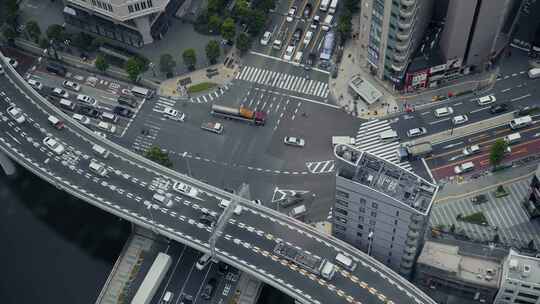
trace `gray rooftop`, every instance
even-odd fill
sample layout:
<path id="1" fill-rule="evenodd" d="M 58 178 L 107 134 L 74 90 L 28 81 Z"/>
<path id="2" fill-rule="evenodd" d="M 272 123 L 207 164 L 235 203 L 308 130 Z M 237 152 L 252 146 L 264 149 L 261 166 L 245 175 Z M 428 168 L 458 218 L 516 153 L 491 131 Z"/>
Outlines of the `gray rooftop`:
<path id="1" fill-rule="evenodd" d="M 383 95 L 383 94 L 372 85 L 368 82 L 362 79 L 360 75 L 354 75 L 349 82 L 349 87 L 363 99 L 366 103 L 370 105 L 378 101 Z"/>
<path id="2" fill-rule="evenodd" d="M 369 153 L 347 145 L 336 145 L 335 150 L 335 155 L 345 166 L 338 167 L 338 174 L 343 177 L 354 181 L 390 197 L 423 215 L 427 215 L 430 209 L 438 190 L 438 187 L 417 175 L 393 163 Z"/>
<path id="3" fill-rule="evenodd" d="M 501 277 L 502 269 L 501 263 L 491 259 L 480 256 L 473 256 L 461 255 L 459 247 L 435 242 L 427 241 L 424 245 L 423 249 L 418 259 L 417 263 L 427 265 L 434 268 L 439 269 L 463 281 L 479 285 L 493 288 L 497 288 Z"/>
<path id="4" fill-rule="evenodd" d="M 540 258 L 522 255 L 515 251 L 511 249 L 509 255 L 505 263 L 505 272 L 506 276 L 505 279 L 512 279 L 535 284 L 540 285 Z"/>

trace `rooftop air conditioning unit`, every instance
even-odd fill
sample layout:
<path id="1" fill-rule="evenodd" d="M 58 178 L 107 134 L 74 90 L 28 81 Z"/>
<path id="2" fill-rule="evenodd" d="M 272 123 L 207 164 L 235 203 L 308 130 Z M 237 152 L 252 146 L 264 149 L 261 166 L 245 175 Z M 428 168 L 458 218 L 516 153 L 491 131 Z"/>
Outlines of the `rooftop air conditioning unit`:
<path id="1" fill-rule="evenodd" d="M 530 274 L 531 270 L 531 266 L 529 265 L 524 265 L 523 274 L 522 272 L 522 277 L 528 277 Z"/>
<path id="2" fill-rule="evenodd" d="M 514 259 L 511 259 L 509 262 L 509 268 L 512 270 L 518 270 L 518 265 L 519 267 L 518 261 Z"/>

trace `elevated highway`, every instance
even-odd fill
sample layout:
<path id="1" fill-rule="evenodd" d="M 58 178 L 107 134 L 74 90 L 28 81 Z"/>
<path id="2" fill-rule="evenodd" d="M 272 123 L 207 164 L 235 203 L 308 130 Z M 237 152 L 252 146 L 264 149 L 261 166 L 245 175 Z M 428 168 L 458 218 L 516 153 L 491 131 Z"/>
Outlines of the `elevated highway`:
<path id="1" fill-rule="evenodd" d="M 219 218 L 224 211 L 217 206 L 222 198 L 234 199 L 244 210 L 239 216 L 228 210 L 229 218 L 225 218 L 221 235 L 213 239 L 217 258 L 254 276 L 306 304 L 327 304 L 364 303 L 435 304 L 435 302 L 410 283 L 380 263 L 351 246 L 337 239 L 322 233 L 307 225 L 264 207 L 156 164 L 98 135 L 77 123 L 34 91 L 14 69 L 7 64 L 4 56 L 0 54 L 0 62 L 6 73 L 0 76 L 0 150 L 21 165 L 55 186 L 97 207 L 165 236 L 204 252 L 209 252 L 212 228 L 199 222 L 199 218 L 203 209 Z M 346 253 L 358 262 L 358 266 L 353 272 L 340 268 L 331 280 L 323 279 L 274 254 L 273 250 L 276 244 L 283 241 L 304 252 L 332 261 L 338 253 Z M 173 196 L 173 205 L 169 207 L 155 203 L 152 198 L 157 189 L 175 181 L 182 181 L 198 189 L 201 193 L 198 199 L 190 199 L 184 196 Z M 111 152 L 107 159 L 100 159 L 110 170 L 106 177 L 99 176 L 88 169 L 90 161 L 99 158 L 91 152 L 93 144 L 98 144 Z M 26 121 L 18 124 L 5 110 L 10 104 L 14 104 L 25 112 Z M 56 139 L 66 148 L 63 153 L 57 154 L 43 144 L 43 139 L 48 136 Z M 47 120 L 49 115 L 60 117 L 66 122 L 63 130 L 54 129 Z M 95 228 L 100 230 L 100 224 L 95 222 Z"/>

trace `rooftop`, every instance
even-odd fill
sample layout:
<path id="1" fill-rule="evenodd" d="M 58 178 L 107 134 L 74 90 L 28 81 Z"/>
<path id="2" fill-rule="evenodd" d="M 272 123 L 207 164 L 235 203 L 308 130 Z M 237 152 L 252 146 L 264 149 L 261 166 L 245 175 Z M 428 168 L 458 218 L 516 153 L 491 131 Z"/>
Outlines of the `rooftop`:
<path id="1" fill-rule="evenodd" d="M 511 249 L 508 257 L 504 264 L 505 275 L 505 279 L 510 279 L 533 283 L 540 285 L 540 258 L 522 255 L 515 251 Z"/>
<path id="2" fill-rule="evenodd" d="M 474 256 L 462 255 L 458 246 L 450 245 L 428 241 L 427 240 L 417 262 L 446 272 L 462 281 L 493 288 L 497 288 L 501 277 L 501 263 L 495 260 L 479 256 Z"/>
<path id="3" fill-rule="evenodd" d="M 340 164 L 346 164 L 338 168 L 338 174 L 342 177 L 346 178 L 370 188 L 392 198 L 396 201 L 410 208 L 423 215 L 428 214 L 434 199 L 437 193 L 438 187 L 417 175 L 393 163 L 369 153 L 347 145 L 336 145 L 335 150 L 335 156 L 341 161 Z"/>
<path id="4" fill-rule="evenodd" d="M 373 85 L 363 79 L 362 79 L 360 75 L 354 75 L 349 82 L 349 87 L 365 101 L 369 105 L 370 105 L 378 101 L 383 95 L 380 91 L 376 89 Z"/>

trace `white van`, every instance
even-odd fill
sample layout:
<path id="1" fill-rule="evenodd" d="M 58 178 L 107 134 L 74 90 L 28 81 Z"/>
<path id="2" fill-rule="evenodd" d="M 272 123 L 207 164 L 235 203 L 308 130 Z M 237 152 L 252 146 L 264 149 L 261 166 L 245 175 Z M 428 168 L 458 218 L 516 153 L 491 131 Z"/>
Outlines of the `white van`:
<path id="1" fill-rule="evenodd" d="M 282 46 L 282 44 L 281 40 L 278 39 L 274 40 L 273 45 L 272 47 L 274 48 L 272 49 L 281 50 Z"/>
<path id="2" fill-rule="evenodd" d="M 307 210 L 306 206 L 302 204 L 294 208 L 289 212 L 289 216 L 295 218 L 297 218 L 303 216 L 307 213 Z"/>
<path id="3" fill-rule="evenodd" d="M 104 121 L 110 122 L 113 123 L 117 123 L 118 119 L 118 116 L 109 112 L 102 112 L 100 116 L 100 118 Z"/>
<path id="4" fill-rule="evenodd" d="M 151 93 L 151 91 L 145 88 L 135 86 L 131 88 L 130 92 L 135 96 L 137 96 L 143 98 L 150 97 Z"/>
<path id="5" fill-rule="evenodd" d="M 496 99 L 494 95 L 488 95 L 478 98 L 477 101 L 478 105 L 482 106 L 485 105 L 493 103 L 497 100 Z"/>
<path id="6" fill-rule="evenodd" d="M 97 128 L 111 133 L 115 133 L 117 127 L 107 122 L 100 121 L 97 126 Z"/>
<path id="7" fill-rule="evenodd" d="M 327 262 L 323 263 L 320 269 L 320 273 L 322 277 L 328 280 L 331 280 L 335 273 L 336 269 L 335 265 L 333 263 L 326 261 Z"/>
<path id="8" fill-rule="evenodd" d="M 225 209 L 230 205 L 231 201 L 226 199 L 223 199 L 219 202 L 218 206 L 223 209 Z M 233 212 L 237 215 L 240 215 L 242 211 L 242 206 L 238 205 L 237 204 Z"/>
<path id="9" fill-rule="evenodd" d="M 455 174 L 460 174 L 471 171 L 474 169 L 474 163 L 472 162 L 468 162 L 461 164 L 454 167 L 454 170 Z"/>
<path id="10" fill-rule="evenodd" d="M 453 114 L 453 108 L 451 107 L 442 107 L 435 110 L 435 116 L 438 117 L 444 117 Z"/>
<path id="11" fill-rule="evenodd" d="M 321 28 L 324 31 L 329 31 L 330 27 L 332 26 L 333 16 L 333 15 L 328 14 L 325 18 L 323 24 Z"/>
<path id="12" fill-rule="evenodd" d="M 294 57 L 294 60 L 293 61 L 297 63 L 300 63 L 302 59 L 303 55 L 303 52 L 301 51 L 297 51 Z"/>
<path id="13" fill-rule="evenodd" d="M 104 177 L 107 175 L 108 171 L 105 166 L 105 165 L 93 159 L 92 159 L 89 165 L 89 169 L 96 174 L 102 177 Z"/>
<path id="14" fill-rule="evenodd" d="M 206 253 L 197 261 L 196 266 L 196 268 L 200 271 L 204 269 L 210 262 L 212 257 L 210 253 Z"/>
<path id="15" fill-rule="evenodd" d="M 354 271 L 357 265 L 355 261 L 350 257 L 341 253 L 338 253 L 336 256 L 335 260 L 337 264 L 352 272 L 353 271 Z"/>
<path id="16" fill-rule="evenodd" d="M 92 151 L 95 152 L 93 153 L 105 159 L 109 157 L 110 152 L 104 148 L 96 144 L 95 143 L 92 147 Z"/>
<path id="17" fill-rule="evenodd" d="M 164 205 L 168 207 L 170 207 L 173 205 L 172 201 L 166 194 L 156 193 L 153 196 L 153 200 Z"/>
<path id="18" fill-rule="evenodd" d="M 69 100 L 61 98 L 59 102 L 60 107 L 64 108 L 64 109 L 73 111 L 75 108 L 75 103 Z"/>
<path id="19" fill-rule="evenodd" d="M 162 303 L 170 303 L 173 298 L 174 294 L 172 292 L 168 291 L 167 291 L 164 296 L 162 300 Z"/>
<path id="20" fill-rule="evenodd" d="M 533 122 L 531 116 L 525 116 L 517 118 L 516 118 L 510 121 L 509 125 L 511 129 L 515 130 L 518 129 L 531 125 Z"/>
<path id="21" fill-rule="evenodd" d="M 528 74 L 529 78 L 533 79 L 536 78 L 540 77 L 540 68 L 534 68 L 530 70 L 529 69 Z"/>
<path id="22" fill-rule="evenodd" d="M 513 144 L 520 141 L 521 140 L 521 136 L 519 132 L 517 132 L 508 135 L 504 137 L 504 141 L 508 144 Z"/>

